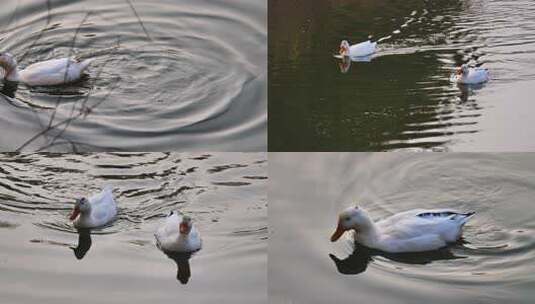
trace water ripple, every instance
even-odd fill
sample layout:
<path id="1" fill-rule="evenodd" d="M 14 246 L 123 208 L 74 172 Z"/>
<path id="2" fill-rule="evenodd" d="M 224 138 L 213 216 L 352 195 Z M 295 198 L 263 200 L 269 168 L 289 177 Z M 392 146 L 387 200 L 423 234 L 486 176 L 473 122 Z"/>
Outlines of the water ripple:
<path id="1" fill-rule="evenodd" d="M 262 15 L 265 11 L 264 5 L 247 5 L 247 11 L 238 5 L 198 4 L 194 1 L 187 1 L 178 5 L 172 1 L 160 1 L 157 6 L 153 1 L 105 1 L 90 4 L 86 1 L 51 1 L 48 13 L 42 2 L 22 3 L 17 6 L 16 14 L 0 34 L 3 50 L 8 50 L 16 55 L 22 67 L 38 61 L 71 55 L 95 59 L 86 79 L 79 83 L 59 88 L 29 88 L 21 84 L 14 92 L 4 93 L 0 125 L 8 126 L 18 135 L 0 144 L 6 150 L 46 150 L 50 151 L 121 150 L 227 150 L 236 137 L 242 138 L 238 146 L 242 152 L 265 148 L 266 109 L 265 78 L 266 31 L 264 22 L 250 16 Z"/>

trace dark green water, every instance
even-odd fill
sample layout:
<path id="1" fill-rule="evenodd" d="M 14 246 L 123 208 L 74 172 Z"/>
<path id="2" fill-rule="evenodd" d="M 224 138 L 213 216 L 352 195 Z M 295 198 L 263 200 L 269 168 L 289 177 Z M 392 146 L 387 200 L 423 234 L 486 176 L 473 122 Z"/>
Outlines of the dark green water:
<path id="1" fill-rule="evenodd" d="M 535 111 L 532 100 L 532 88 L 535 83 L 535 7 L 531 1 L 500 1 L 490 0 L 468 1 L 453 0 L 441 1 L 367 1 L 359 0 L 337 1 L 290 1 L 270 0 L 269 5 L 269 151 L 381 151 L 400 150 L 477 151 L 530 151 L 535 149 L 535 128 L 531 127 L 532 117 Z M 341 69 L 341 60 L 332 57 L 343 38 L 355 43 L 366 40 L 370 34 L 379 41 L 377 53 L 367 62 L 352 62 Z M 491 73 L 491 82 L 478 87 L 459 87 L 449 81 L 452 68 L 466 62 L 488 68 Z"/>

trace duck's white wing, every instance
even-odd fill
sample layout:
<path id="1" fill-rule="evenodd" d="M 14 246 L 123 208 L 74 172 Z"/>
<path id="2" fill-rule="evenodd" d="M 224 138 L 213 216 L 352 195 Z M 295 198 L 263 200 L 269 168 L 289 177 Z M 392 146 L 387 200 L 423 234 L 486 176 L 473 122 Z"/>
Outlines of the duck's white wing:
<path id="1" fill-rule="evenodd" d="M 179 232 L 179 225 L 182 219 L 183 218 L 179 215 L 178 215 L 176 211 L 172 211 L 172 213 L 168 216 L 166 218 L 164 222 L 158 229 L 156 235 L 157 239 L 162 242 L 167 238 L 171 237 L 175 237 L 178 236 Z"/>
<path id="2" fill-rule="evenodd" d="M 20 72 L 21 77 L 24 82 L 33 85 L 51 85 L 71 82 L 79 78 L 82 70 L 79 62 L 71 58 L 64 58 L 60 59 L 55 59 L 36 63 L 29 66 Z"/>
<path id="3" fill-rule="evenodd" d="M 88 199 L 91 205 L 91 217 L 93 221 L 99 225 L 103 225 L 112 220 L 117 214 L 117 208 L 116 203 L 113 197 L 112 188 L 113 187 L 107 186 L 100 193 L 92 196 Z"/>
<path id="4" fill-rule="evenodd" d="M 380 249 L 393 253 L 406 252 L 420 252 L 425 251 L 436 250 L 443 247 L 447 245 L 447 243 L 440 235 L 436 234 L 424 234 L 426 235 L 417 236 L 410 238 L 401 240 L 397 239 L 391 239 L 387 241 L 382 243 L 383 248 Z"/>
<path id="5" fill-rule="evenodd" d="M 488 70 L 480 68 L 475 68 L 471 70 L 470 71 L 467 77 L 469 82 L 472 83 L 480 83 L 488 81 L 489 76 L 488 74 Z"/>
<path id="6" fill-rule="evenodd" d="M 350 55 L 353 56 L 359 57 L 360 56 L 366 56 L 371 54 L 375 52 L 376 42 L 372 42 L 368 40 L 368 41 L 363 42 L 350 46 Z"/>
<path id="7" fill-rule="evenodd" d="M 73 59 L 67 58 L 62 58 L 60 59 L 54 59 L 40 62 L 32 64 L 25 68 L 24 70 L 32 71 L 33 73 L 48 74 L 53 74 L 58 73 L 65 70 L 68 65 L 72 65 L 77 63 Z"/>
<path id="8" fill-rule="evenodd" d="M 49 81 L 59 79 L 63 80 L 66 76 L 65 73 L 67 66 L 72 64 L 74 60 L 67 58 L 63 58 L 61 59 L 57 59 L 40 62 L 30 65 L 20 72 L 25 81 L 30 81 L 34 82 L 39 81 L 45 82 L 47 78 Z"/>
<path id="9" fill-rule="evenodd" d="M 395 215 L 377 223 L 377 226 L 384 237 L 397 240 L 407 240 L 420 237 L 436 235 L 448 242 L 452 242 L 456 241 L 460 234 L 461 228 L 467 220 L 473 213 L 464 214 L 454 210 L 438 209 L 428 210 L 419 209 L 403 212 Z"/>

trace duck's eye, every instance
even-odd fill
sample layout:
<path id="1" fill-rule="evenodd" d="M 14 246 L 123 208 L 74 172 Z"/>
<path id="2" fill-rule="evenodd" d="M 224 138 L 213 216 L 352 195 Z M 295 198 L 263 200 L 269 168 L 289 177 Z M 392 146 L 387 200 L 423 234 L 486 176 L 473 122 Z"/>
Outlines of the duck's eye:
<path id="1" fill-rule="evenodd" d="M 351 217 L 347 217 L 343 220 L 348 221 L 352 220 L 351 219 Z"/>

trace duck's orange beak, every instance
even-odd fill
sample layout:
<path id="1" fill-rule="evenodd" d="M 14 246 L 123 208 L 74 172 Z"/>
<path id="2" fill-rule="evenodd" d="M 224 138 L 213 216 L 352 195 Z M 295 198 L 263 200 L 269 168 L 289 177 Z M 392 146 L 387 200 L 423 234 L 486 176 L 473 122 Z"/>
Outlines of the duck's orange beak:
<path id="1" fill-rule="evenodd" d="M 76 206 L 73 211 L 70 217 L 70 219 L 71 221 L 75 219 L 76 219 L 76 218 L 80 212 L 80 210 L 78 206 Z"/>
<path id="2" fill-rule="evenodd" d="M 460 68 L 456 68 L 456 73 L 457 75 L 461 75 L 462 73 L 462 69 Z"/>
<path id="3" fill-rule="evenodd" d="M 345 48 L 341 46 L 339 50 L 339 54 L 343 56 L 345 56 L 346 49 Z"/>
<path id="4" fill-rule="evenodd" d="M 347 229 L 345 229 L 339 222 L 336 229 L 336 230 L 331 237 L 331 242 L 334 242 L 338 240 L 344 233 Z"/>
<path id="5" fill-rule="evenodd" d="M 183 234 L 188 234 L 189 232 L 189 228 L 187 224 L 185 223 L 180 223 L 179 228 L 180 233 Z"/>

